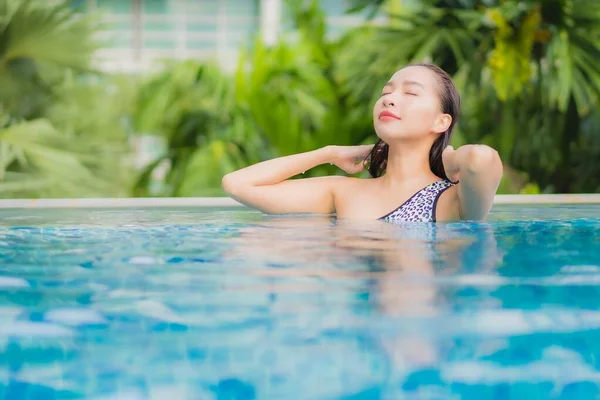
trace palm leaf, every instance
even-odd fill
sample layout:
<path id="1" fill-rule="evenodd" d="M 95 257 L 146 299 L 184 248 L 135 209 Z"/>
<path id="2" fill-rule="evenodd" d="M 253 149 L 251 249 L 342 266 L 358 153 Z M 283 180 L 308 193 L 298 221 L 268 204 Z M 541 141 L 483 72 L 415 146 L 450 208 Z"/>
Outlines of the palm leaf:
<path id="1" fill-rule="evenodd" d="M 113 170 L 104 170 L 98 156 L 97 148 L 84 139 L 79 139 L 75 137 L 68 137 L 56 130 L 48 120 L 37 120 L 13 125 L 0 131 L 0 140 L 7 149 L 1 153 L 0 165 L 4 165 L 3 175 L 5 179 L 11 174 L 7 170 L 20 172 L 35 182 L 52 182 L 51 189 L 44 191 L 43 195 L 52 196 L 97 196 L 116 195 L 125 188 L 114 185 L 121 180 L 116 179 L 115 173 L 119 165 L 115 165 Z M 9 189 L 17 185 L 4 186 L 3 197 L 13 197 Z M 17 158 L 14 154 L 21 154 L 22 158 Z M 39 197 L 32 192 L 32 197 Z"/>
<path id="2" fill-rule="evenodd" d="M 45 64 L 88 71 L 92 54 L 98 47 L 92 35 L 98 27 L 92 22 L 94 17 L 77 15 L 69 6 L 66 1 L 50 3 L 33 0 L 1 0 L 0 5 L 0 13 L 4 18 L 0 21 L 2 50 L 2 63 L 7 64 L 14 60 L 23 59 L 31 60 L 38 64 Z"/>

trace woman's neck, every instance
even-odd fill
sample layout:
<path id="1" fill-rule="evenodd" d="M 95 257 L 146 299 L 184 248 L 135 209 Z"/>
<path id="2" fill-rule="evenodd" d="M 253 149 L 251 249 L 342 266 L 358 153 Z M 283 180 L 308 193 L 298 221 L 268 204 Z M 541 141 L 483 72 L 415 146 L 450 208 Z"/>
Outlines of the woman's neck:
<path id="1" fill-rule="evenodd" d="M 388 158 L 385 175 L 381 179 L 387 185 L 395 187 L 407 184 L 412 186 L 413 183 L 420 184 L 437 178 L 431 170 L 429 162 L 429 151 L 432 145 L 426 142 L 422 142 L 403 143 L 399 145 L 390 145 L 388 154 Z"/>

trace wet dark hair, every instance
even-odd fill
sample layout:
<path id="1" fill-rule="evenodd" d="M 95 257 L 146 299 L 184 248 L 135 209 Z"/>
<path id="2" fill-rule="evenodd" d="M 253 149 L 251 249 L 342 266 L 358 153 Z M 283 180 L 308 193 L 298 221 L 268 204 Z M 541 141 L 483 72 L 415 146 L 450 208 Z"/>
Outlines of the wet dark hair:
<path id="1" fill-rule="evenodd" d="M 406 67 L 415 66 L 419 66 L 427 68 L 435 73 L 439 84 L 438 93 L 441 105 L 442 112 L 448 114 L 452 117 L 452 121 L 448 129 L 437 138 L 430 149 L 429 158 L 430 168 L 434 174 L 443 179 L 448 179 L 443 167 L 442 154 L 443 150 L 447 147 L 450 142 L 452 134 L 458 118 L 460 109 L 460 97 L 456 88 L 449 74 L 436 65 L 424 63 L 408 64 Z M 372 177 L 380 177 L 385 173 L 388 159 L 389 145 L 382 140 L 380 138 L 365 160 L 365 166 Z"/>

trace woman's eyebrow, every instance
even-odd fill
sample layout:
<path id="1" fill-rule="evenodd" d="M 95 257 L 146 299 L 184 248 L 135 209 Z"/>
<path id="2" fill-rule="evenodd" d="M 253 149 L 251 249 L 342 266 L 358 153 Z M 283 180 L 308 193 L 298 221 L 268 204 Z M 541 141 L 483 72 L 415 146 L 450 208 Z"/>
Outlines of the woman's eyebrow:
<path id="1" fill-rule="evenodd" d="M 404 86 L 415 85 L 420 86 L 423 90 L 425 89 L 423 85 L 421 83 L 414 81 L 404 81 L 403 84 Z"/>

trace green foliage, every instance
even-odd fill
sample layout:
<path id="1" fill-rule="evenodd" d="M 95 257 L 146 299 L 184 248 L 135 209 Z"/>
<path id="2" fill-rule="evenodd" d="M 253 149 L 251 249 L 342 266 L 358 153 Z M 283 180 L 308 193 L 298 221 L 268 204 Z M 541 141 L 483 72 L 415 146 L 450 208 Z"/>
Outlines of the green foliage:
<path id="1" fill-rule="evenodd" d="M 220 181 L 224 174 L 241 166 L 244 158 L 240 145 L 246 138 L 250 144 L 253 138 L 247 136 L 248 119 L 243 117 L 235 100 L 232 80 L 213 64 L 202 64 L 191 60 L 178 63 L 169 63 L 163 71 L 144 82 L 139 92 L 133 120 L 136 131 L 152 135 L 162 136 L 166 141 L 168 151 L 146 167 L 139 176 L 134 190 L 136 195 L 166 195 L 170 196 L 213 195 L 220 192 Z M 166 163 L 169 169 L 163 190 L 159 193 L 152 192 L 152 174 L 155 169 Z"/>
<path id="2" fill-rule="evenodd" d="M 91 39 L 96 25 L 89 17 L 76 16 L 64 2 L 55 4 L 33 0 L 0 0 L 0 100 L 4 109 L 13 119 L 34 118 L 42 116 L 45 105 L 52 101 L 53 88 L 62 81 L 65 70 L 89 71 L 91 55 L 98 45 Z"/>
<path id="3" fill-rule="evenodd" d="M 329 144 L 350 145 L 375 142 L 371 110 L 382 84 L 398 69 L 413 61 L 435 62 L 453 75 L 462 97 L 461 117 L 453 141 L 454 147 L 467 143 L 485 143 L 499 150 L 506 167 L 500 193 L 574 192 L 600 191 L 600 116 L 598 104 L 600 81 L 600 3 L 583 0 L 349 0 L 350 13 L 387 14 L 388 22 L 382 25 L 368 22 L 333 41 L 326 38 L 326 20 L 316 1 L 286 1 L 293 17 L 294 35 L 280 37 L 278 44 L 269 47 L 257 38 L 250 49 L 244 49 L 234 70 L 228 73 L 212 62 L 187 61 L 167 62 L 159 73 L 137 79 L 127 76 L 105 76 L 92 69 L 92 53 L 101 45 L 92 39 L 98 27 L 96 18 L 75 13 L 64 1 L 0 0 L 0 197 L 128 196 L 132 193 L 137 196 L 223 196 L 220 185 L 222 175 L 261 160 L 315 149 Z M 130 132 L 160 137 L 166 149 L 134 176 L 129 141 Z M 327 164 L 307 172 L 305 176 L 342 173 Z M 166 167 L 165 180 L 154 181 Z"/>
<path id="4" fill-rule="evenodd" d="M 220 188 L 222 175 L 238 168 L 269 158 L 312 150 L 330 144 L 348 145 L 361 143 L 372 135 L 371 110 L 369 104 L 359 105 L 351 104 L 336 74 L 338 45 L 325 40 L 325 19 L 318 6 L 314 3 L 306 7 L 297 7 L 294 12 L 298 38 L 283 38 L 276 46 L 268 47 L 257 39 L 252 49 L 242 53 L 237 68 L 230 78 L 214 66 L 189 61 L 173 65 L 147 82 L 142 89 L 135 120 L 138 131 L 161 135 L 167 138 L 169 152 L 144 169 L 136 186 L 136 195 L 199 196 L 223 194 Z M 151 193 L 151 172 L 160 167 L 165 159 L 170 167 L 162 193 Z M 307 172 L 306 176 L 311 176 L 336 173 L 335 167 L 326 165 Z"/>
<path id="5" fill-rule="evenodd" d="M 522 15 L 516 27 L 507 19 L 515 14 L 514 9 L 518 6 L 514 3 L 506 2 L 499 7 L 488 9 L 485 15 L 492 23 L 495 29 L 494 36 L 495 47 L 489 54 L 488 63 L 493 81 L 493 85 L 497 92 L 498 98 L 503 101 L 514 98 L 523 92 L 524 88 L 532 79 L 533 69 L 530 60 L 535 38 L 541 19 L 540 7 L 536 5 Z"/>
<path id="6" fill-rule="evenodd" d="M 97 26 L 93 19 L 76 14 L 65 2 L 43 2 L 32 0 L 0 0 L 0 111 L 0 197 L 15 197 L 123 196 L 128 194 L 129 168 L 124 161 L 130 156 L 124 121 L 130 110 L 127 102 L 134 90 L 117 77 L 108 79 L 83 73 L 94 71 L 91 65 L 92 54 L 98 46 L 92 39 Z"/>
<path id="7" fill-rule="evenodd" d="M 407 63 L 418 61 L 433 61 L 454 75 L 462 97 L 462 114 L 458 126 L 462 141 L 486 143 L 498 149 L 504 161 L 527 175 L 546 192 L 597 191 L 600 184 L 599 176 L 579 175 L 577 165 L 595 166 L 600 156 L 596 146 L 585 146 L 584 143 L 597 142 L 598 132 L 581 137 L 583 126 L 597 120 L 600 81 L 600 3 L 581 0 L 558 0 L 536 1 L 499 0 L 483 1 L 423 0 L 405 4 L 388 14 L 390 22 L 382 27 L 369 26 L 355 31 L 347 43 L 345 80 L 352 97 L 360 101 L 368 101 L 370 88 L 376 87 L 382 79 Z M 387 2 L 360 0 L 361 6 L 381 7 Z"/>

